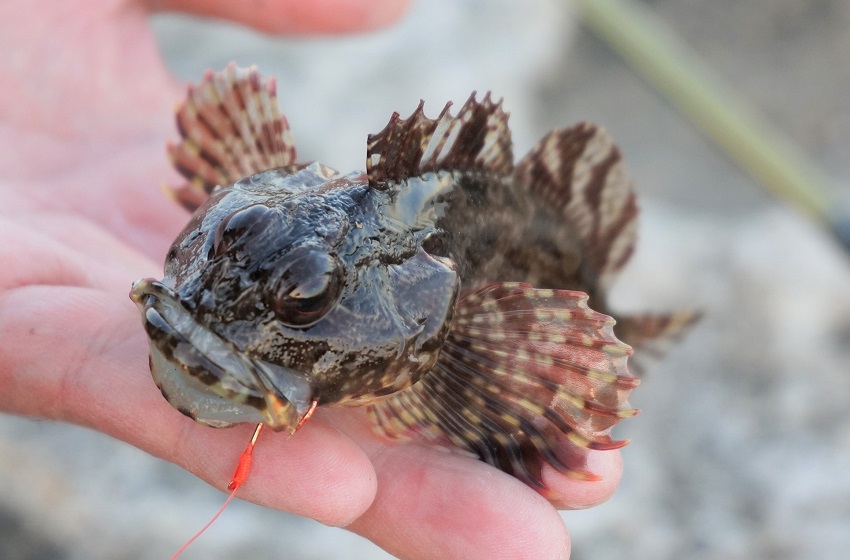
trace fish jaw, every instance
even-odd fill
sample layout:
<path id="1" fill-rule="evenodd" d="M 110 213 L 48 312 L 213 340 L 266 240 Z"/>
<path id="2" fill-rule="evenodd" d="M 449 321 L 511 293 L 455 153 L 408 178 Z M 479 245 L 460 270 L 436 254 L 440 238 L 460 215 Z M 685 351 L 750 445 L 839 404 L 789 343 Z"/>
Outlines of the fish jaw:
<path id="1" fill-rule="evenodd" d="M 227 427 L 241 423 L 265 423 L 274 430 L 294 433 L 313 404 L 312 387 L 307 378 L 294 370 L 251 357 L 198 321 L 171 288 L 153 279 L 142 279 L 134 282 L 130 296 L 139 308 L 150 343 L 152 377 L 164 396 L 174 408 L 200 423 L 214 427 Z"/>

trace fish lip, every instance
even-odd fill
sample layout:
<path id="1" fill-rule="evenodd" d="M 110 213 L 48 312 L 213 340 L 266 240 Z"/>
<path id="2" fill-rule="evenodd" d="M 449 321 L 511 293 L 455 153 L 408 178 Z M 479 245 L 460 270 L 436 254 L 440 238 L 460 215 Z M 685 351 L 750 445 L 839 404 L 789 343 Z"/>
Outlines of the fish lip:
<path id="1" fill-rule="evenodd" d="M 133 283 L 129 297 L 139 308 L 152 351 L 157 350 L 172 364 L 182 370 L 181 375 L 197 386 L 203 386 L 207 392 L 220 396 L 242 407 L 251 407 L 263 416 L 263 421 L 273 429 L 294 432 L 313 404 L 312 389 L 306 376 L 292 369 L 253 358 L 197 320 L 175 291 L 163 283 L 151 278 L 143 278 Z M 260 396 L 266 404 L 263 410 L 241 402 L 249 395 Z M 212 384 L 202 381 L 204 374 L 216 378 Z M 157 378 L 157 372 L 152 370 L 152 374 Z M 205 419 L 196 417 L 200 422 Z"/>

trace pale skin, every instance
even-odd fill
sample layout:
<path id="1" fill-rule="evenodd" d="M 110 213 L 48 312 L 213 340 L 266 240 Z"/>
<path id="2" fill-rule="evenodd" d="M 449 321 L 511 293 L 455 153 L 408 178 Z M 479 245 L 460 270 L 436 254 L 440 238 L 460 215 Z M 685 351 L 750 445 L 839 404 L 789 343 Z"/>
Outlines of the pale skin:
<path id="1" fill-rule="evenodd" d="M 228 485 L 237 459 L 250 437 L 253 425 L 218 430 L 201 426 L 171 409 L 152 382 L 147 364 L 147 341 L 136 309 L 127 296 L 132 281 L 142 276 L 161 277 L 165 250 L 187 220 L 187 214 L 165 197 L 158 186 L 174 177 L 164 153 L 164 140 L 175 137 L 171 111 L 185 90 L 165 70 L 145 17 L 151 9 L 171 9 L 235 20 L 267 32 L 297 34 L 363 31 L 390 24 L 405 11 L 407 0 L 270 0 L 258 3 L 188 0 L 135 1 L 126 0 L 5 1 L 0 9 L 0 198 L 0 411 L 73 423 L 108 434 L 188 470 L 220 490 Z M 569 558 L 569 537 L 555 508 L 584 508 L 608 499 L 620 481 L 621 463 L 618 451 L 592 453 L 588 462 L 601 481 L 583 482 L 544 471 L 551 491 L 546 498 L 482 462 L 418 445 L 392 445 L 373 436 L 360 410 L 320 410 L 293 439 L 264 430 L 254 453 L 254 469 L 238 495 L 243 499 L 348 528 L 403 559 L 488 558 Z"/>

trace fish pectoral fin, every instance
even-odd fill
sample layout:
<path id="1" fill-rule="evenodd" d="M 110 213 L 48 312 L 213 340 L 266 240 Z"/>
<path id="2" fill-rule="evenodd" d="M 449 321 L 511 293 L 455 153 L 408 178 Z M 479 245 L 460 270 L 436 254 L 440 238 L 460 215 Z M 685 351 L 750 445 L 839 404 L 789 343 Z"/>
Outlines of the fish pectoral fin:
<path id="1" fill-rule="evenodd" d="M 181 140 L 167 148 L 172 163 L 176 170 L 188 180 L 183 186 L 169 188 L 177 202 L 193 212 L 217 186 L 227 186 L 240 179 L 269 169 L 294 165 L 296 158 L 296 149 L 286 118 L 279 111 L 276 95 L 276 85 L 273 79 L 264 80 L 253 66 L 246 69 L 231 63 L 225 70 L 213 73 L 208 71 L 199 85 L 189 86 L 186 99 L 176 108 L 176 119 Z"/>
<path id="2" fill-rule="evenodd" d="M 615 329 L 619 337 L 633 347 L 637 354 L 630 359 L 630 369 L 636 376 L 641 377 L 657 362 L 663 358 L 674 344 L 683 338 L 702 316 L 701 311 L 690 309 L 666 313 L 629 315 L 618 317 Z"/>
<path id="3" fill-rule="evenodd" d="M 420 438 L 441 446 L 461 448 L 540 490 L 546 489 L 541 472 L 546 463 L 565 475 L 583 479 L 597 478 L 586 467 L 587 449 L 616 449 L 627 442 L 611 440 L 610 429 L 619 421 L 636 413 L 627 402 L 630 391 L 639 383 L 626 368 L 631 349 L 613 336 L 614 319 L 587 308 L 587 295 L 577 291 L 533 289 L 529 284 L 506 283 L 489 285 L 464 297 L 457 306 L 451 332 L 435 367 L 415 385 L 369 407 L 370 417 L 377 432 L 392 439 L 410 440 Z"/>
<path id="4" fill-rule="evenodd" d="M 374 188 L 382 189 L 388 181 L 396 182 L 430 172 L 448 171 L 469 172 L 488 172 L 508 177 L 513 171 L 512 139 L 507 123 L 508 115 L 502 108 L 501 101 L 494 102 L 488 92 L 480 102 L 473 93 L 455 117 L 450 112 L 451 103 L 447 104 L 436 119 L 430 119 L 424 116 L 424 102 L 421 102 L 410 118 L 402 119 L 396 112 L 382 131 L 368 137 L 366 166 L 369 183 Z"/>
<path id="5" fill-rule="evenodd" d="M 581 123 L 570 128 L 549 132 L 517 165 L 514 175 L 516 182 L 539 196 L 552 208 L 562 216 L 565 224 L 574 229 L 579 241 L 582 261 L 589 267 L 603 291 L 607 291 L 616 275 L 627 262 L 633 252 L 636 238 L 638 209 L 635 194 L 620 151 L 603 129 L 590 123 Z"/>

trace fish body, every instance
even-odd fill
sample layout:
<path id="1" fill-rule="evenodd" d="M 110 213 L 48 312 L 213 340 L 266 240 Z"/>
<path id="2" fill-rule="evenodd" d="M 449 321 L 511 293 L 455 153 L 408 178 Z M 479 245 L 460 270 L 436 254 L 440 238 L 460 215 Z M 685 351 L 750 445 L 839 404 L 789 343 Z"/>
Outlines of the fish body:
<path id="1" fill-rule="evenodd" d="M 626 399 L 638 382 L 625 366 L 631 349 L 615 337 L 605 298 L 607 287 L 633 251 L 637 207 L 618 149 L 598 127 L 586 124 L 551 133 L 515 166 L 506 116 L 499 103 L 473 96 L 454 117 L 447 106 L 437 119 L 426 119 L 421 105 L 408 120 L 395 115 L 384 130 L 368 138 L 366 171 L 342 174 L 320 163 L 298 163 L 286 120 L 277 111 L 273 81 L 264 82 L 255 71 L 229 67 L 224 73 L 208 75 L 177 112 L 182 141 L 169 149 L 176 166 L 190 181 L 173 193 L 194 215 L 168 253 L 163 281 L 140 279 L 131 291 L 151 341 L 151 368 L 156 382 L 173 407 L 200 422 L 219 427 L 244 422 L 263 422 L 275 429 L 294 432 L 314 405 L 367 406 L 376 432 L 394 439 L 423 439 L 438 445 L 460 448 L 541 489 L 543 463 L 578 477 L 592 477 L 583 464 L 587 449 L 613 449 L 626 443 L 610 439 L 611 426 L 634 413 Z"/>

